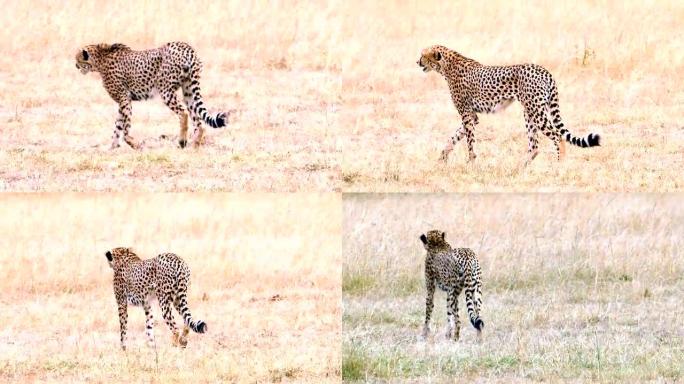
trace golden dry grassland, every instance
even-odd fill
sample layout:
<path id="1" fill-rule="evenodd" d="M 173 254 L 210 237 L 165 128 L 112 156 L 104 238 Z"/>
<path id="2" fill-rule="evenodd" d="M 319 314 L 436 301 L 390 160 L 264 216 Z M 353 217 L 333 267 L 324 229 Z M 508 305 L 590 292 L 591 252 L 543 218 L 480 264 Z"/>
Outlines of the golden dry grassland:
<path id="1" fill-rule="evenodd" d="M 669 195 L 572 194 L 558 195 L 345 195 L 343 199 L 343 380 L 449 382 L 455 379 L 483 382 L 680 382 L 684 376 L 684 238 L 684 214 L 681 196 Z M 476 332 L 469 323 L 462 294 L 460 298 L 461 338 L 458 342 L 445 340 L 446 297 L 443 292 L 436 293 L 431 338 L 426 342 L 419 339 L 424 321 L 425 295 L 423 268 L 425 252 L 418 236 L 433 228 L 444 230 L 452 247 L 472 247 L 481 262 L 483 285 L 483 305 L 480 313 L 485 323 L 482 344 L 477 343 Z"/>
<path id="2" fill-rule="evenodd" d="M 681 191 L 684 97 L 682 80 L 684 47 L 676 35 L 684 15 L 682 2 L 549 2 L 493 1 L 484 6 L 467 2 L 296 2 L 185 2 L 173 0 L 132 4 L 124 2 L 7 2 L 2 8 L 0 75 L 0 190 L 147 190 L 330 191 L 522 191 L 526 190 L 603 191 Z M 466 164 L 465 145 L 461 142 L 446 165 L 437 162 L 438 154 L 460 123 L 443 80 L 437 74 L 423 74 L 415 63 L 422 48 L 439 42 L 487 64 L 538 63 L 550 69 L 559 85 L 563 120 L 575 135 L 599 132 L 604 138 L 601 149 L 568 148 L 567 158 L 558 164 L 547 139 L 541 138 L 542 153 L 528 169 L 522 169 L 528 145 L 520 106 L 516 105 L 499 114 L 482 116 L 476 133 L 478 160 Z M 132 136 L 145 143 L 142 151 L 108 149 L 117 108 L 105 93 L 96 74 L 82 76 L 74 67 L 74 54 L 82 44 L 97 42 L 123 42 L 136 49 L 152 48 L 176 39 L 192 43 L 204 63 L 202 91 L 210 110 L 233 110 L 228 128 L 208 132 L 206 145 L 199 150 L 176 148 L 177 118 L 158 100 L 133 103 Z"/>
<path id="3" fill-rule="evenodd" d="M 56 194 L 22 195 L 5 194 L 0 200 L 0 261 L 2 276 L 0 283 L 0 382 L 213 382 L 340 382 L 341 197 L 333 195 L 195 194 Z M 138 307 L 129 307 L 128 351 L 120 350 L 118 316 L 112 289 L 112 273 L 103 253 L 114 246 L 131 246 L 145 259 L 170 250 L 184 258 L 192 270 L 189 303 L 193 316 L 208 322 L 208 334 L 191 334 L 186 350 L 171 346 L 171 334 L 163 321 L 158 304 L 154 302 L 156 349 L 146 345 L 144 312 Z M 177 325 L 181 316 L 175 314 Z"/>
<path id="4" fill-rule="evenodd" d="M 17 1 L 2 2 L 0 44 L 3 53 L 0 60 L 0 190 L 103 190 L 189 191 L 196 190 L 277 191 L 331 191 L 340 187 L 340 151 L 337 116 L 339 109 L 340 68 L 330 47 L 338 42 L 336 22 L 340 12 L 334 5 L 315 2 L 253 2 L 177 1 L 129 2 L 100 0 L 71 2 Z M 177 148 L 178 119 L 158 97 L 150 101 L 133 103 L 132 136 L 145 144 L 141 152 L 126 148 L 109 151 L 118 106 L 105 92 L 98 74 L 82 75 L 75 67 L 75 56 L 81 46 L 98 42 L 124 43 L 135 49 L 155 48 L 169 41 L 186 41 L 195 48 L 204 65 L 201 86 L 205 103 L 211 111 L 233 111 L 227 127 L 220 129 L 207 128 L 206 145 L 198 150 Z M 168 135 L 172 140 L 160 140 L 161 135 Z"/>
<path id="5" fill-rule="evenodd" d="M 341 56 L 343 70 L 341 127 L 345 136 L 342 165 L 343 189 L 347 191 L 637 191 L 672 191 L 684 188 L 681 171 L 684 167 L 684 41 L 680 36 L 684 14 L 683 1 L 507 1 L 466 2 L 462 1 L 364 2 L 348 8 L 342 28 L 346 33 Z M 475 132 L 477 160 L 468 164 L 466 144 L 460 141 L 446 165 L 437 161 L 441 151 L 461 123 L 443 78 L 433 72 L 424 75 L 416 64 L 422 49 L 440 43 L 484 64 L 502 65 L 532 62 L 548 68 L 558 83 L 561 113 L 566 126 L 576 135 L 585 136 L 592 131 L 603 135 L 602 147 L 586 149 L 568 146 L 565 160 L 557 162 L 551 141 L 540 136 L 541 153 L 528 169 L 522 167 L 527 155 L 527 138 L 522 111 L 518 103 L 495 115 L 482 115 Z"/>

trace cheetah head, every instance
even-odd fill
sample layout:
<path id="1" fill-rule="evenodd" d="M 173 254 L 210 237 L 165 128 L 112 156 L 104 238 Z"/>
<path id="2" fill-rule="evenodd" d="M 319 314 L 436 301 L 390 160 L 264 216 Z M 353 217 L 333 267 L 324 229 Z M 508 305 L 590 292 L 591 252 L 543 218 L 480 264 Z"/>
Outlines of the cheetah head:
<path id="1" fill-rule="evenodd" d="M 445 238 L 446 235 L 445 232 L 437 230 L 431 230 L 426 233 L 420 236 L 421 243 L 422 242 L 425 249 L 429 251 L 433 249 L 443 247 L 447 244 Z"/>
<path id="2" fill-rule="evenodd" d="M 108 261 L 109 265 L 112 269 L 116 269 L 120 263 L 132 258 L 137 258 L 137 255 L 133 252 L 131 248 L 125 247 L 117 247 L 112 249 L 105 252 L 105 255 Z"/>
<path id="3" fill-rule="evenodd" d="M 76 54 L 76 68 L 79 69 L 82 74 L 86 74 L 91 71 L 93 67 L 93 63 L 95 59 L 93 54 L 96 46 L 91 45 L 84 47 L 81 51 Z"/>
<path id="4" fill-rule="evenodd" d="M 112 53 L 124 49 L 129 49 L 128 47 L 122 44 L 103 44 L 89 45 L 82 48 L 76 55 L 76 68 L 80 70 L 82 74 L 86 74 L 91 71 L 97 71 L 98 65 L 103 58 Z"/>
<path id="5" fill-rule="evenodd" d="M 448 48 L 442 46 L 436 45 L 423 50 L 417 64 L 422 68 L 423 72 L 428 72 L 432 70 L 442 74 L 444 68 L 446 64 L 446 58 L 448 55 Z"/>

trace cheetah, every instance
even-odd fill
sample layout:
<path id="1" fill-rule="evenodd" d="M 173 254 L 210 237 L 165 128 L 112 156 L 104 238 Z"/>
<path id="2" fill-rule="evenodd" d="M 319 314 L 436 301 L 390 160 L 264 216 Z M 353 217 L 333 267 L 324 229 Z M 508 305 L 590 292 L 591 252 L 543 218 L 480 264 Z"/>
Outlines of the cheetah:
<path id="1" fill-rule="evenodd" d="M 84 46 L 76 55 L 76 67 L 84 75 L 90 72 L 100 72 L 105 89 L 113 100 L 119 104 L 119 108 L 111 145 L 112 149 L 120 147 L 123 141 L 136 150 L 141 147 L 129 134 L 132 111 L 131 102 L 152 98 L 155 94 L 159 94 L 164 102 L 179 118 L 180 123 L 179 146 L 183 149 L 187 144 L 188 114 L 194 123 L 193 147 L 201 145 L 204 133 L 202 121 L 214 128 L 225 127 L 228 113 L 220 112 L 215 115 L 210 115 L 204 106 L 200 90 L 199 81 L 202 65 L 194 50 L 189 44 L 181 42 L 171 42 L 155 49 L 136 51 L 123 44 L 99 44 Z M 184 102 L 188 113 L 179 102 L 176 93 L 180 87 L 183 92 Z"/>
<path id="2" fill-rule="evenodd" d="M 470 248 L 459 248 L 453 249 L 445 239 L 445 232 L 437 230 L 431 230 L 426 234 L 421 234 L 420 239 L 427 252 L 425 261 L 426 301 L 426 310 L 425 321 L 422 336 L 426 340 L 430 331 L 429 325 L 434 305 L 434 294 L 436 286 L 447 293 L 447 306 L 448 326 L 446 334 L 447 339 L 459 340 L 460 324 L 458 312 L 458 297 L 463 289 L 465 289 L 465 300 L 471 323 L 476 328 L 480 340 L 484 323 L 480 317 L 481 297 L 481 274 L 479 264 L 476 256 Z"/>
<path id="3" fill-rule="evenodd" d="M 198 333 L 205 333 L 208 328 L 205 322 L 201 320 L 194 320 L 187 305 L 187 289 L 190 282 L 190 271 L 188 266 L 178 255 L 171 253 L 163 253 L 152 259 L 142 260 L 129 248 L 119 247 L 106 251 L 105 255 L 110 266 L 114 270 L 113 285 L 119 315 L 121 348 L 126 351 L 127 311 L 127 305 L 142 306 L 146 316 L 146 332 L 149 344 L 154 346 L 154 338 L 153 329 L 154 323 L 151 308 L 151 300 L 156 297 L 161 308 L 163 317 L 172 333 L 173 345 L 183 347 L 187 346 L 187 336 L 190 329 Z M 171 310 L 172 304 L 183 318 L 184 324 L 182 332 L 178 334 Z"/>
<path id="4" fill-rule="evenodd" d="M 561 160 L 564 154 L 564 140 L 578 147 L 592 147 L 601 145 L 599 134 L 590 133 L 586 138 L 575 137 L 565 128 L 560 116 L 558 94 L 556 84 L 551 74 L 543 67 L 533 64 L 527 64 L 504 66 L 487 66 L 443 46 L 436 45 L 423 50 L 417 63 L 424 72 L 434 71 L 445 77 L 449 88 L 452 100 L 462 120 L 462 126 L 458 128 L 441 153 L 440 160 L 446 162 L 456 143 L 465 136 L 469 155 L 468 161 L 476 158 L 473 148 L 474 136 L 473 131 L 478 122 L 478 113 L 495 113 L 504 109 L 517 99 L 523 106 L 528 138 L 528 155 L 525 165 L 529 164 L 538 154 L 537 131 L 541 132 L 553 141 L 556 150 L 557 160 Z"/>

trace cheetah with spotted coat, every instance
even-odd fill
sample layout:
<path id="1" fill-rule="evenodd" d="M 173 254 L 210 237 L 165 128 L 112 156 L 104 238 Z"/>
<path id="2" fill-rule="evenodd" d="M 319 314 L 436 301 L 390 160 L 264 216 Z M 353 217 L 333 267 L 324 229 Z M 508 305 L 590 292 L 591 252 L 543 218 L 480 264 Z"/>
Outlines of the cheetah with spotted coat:
<path id="1" fill-rule="evenodd" d="M 560 116 L 557 86 L 552 76 L 545 68 L 538 65 L 530 64 L 503 66 L 487 66 L 479 63 L 443 46 L 436 45 L 423 50 L 417 63 L 425 72 L 434 71 L 445 77 L 450 91 L 452 100 L 462 120 L 462 124 L 442 152 L 440 160 L 446 161 L 455 144 L 465 136 L 469 154 L 469 161 L 476 158 L 473 148 L 474 137 L 473 132 L 478 122 L 477 113 L 495 113 L 504 109 L 517 99 L 523 106 L 528 138 L 528 157 L 525 164 L 529 164 L 538 154 L 537 132 L 541 132 L 552 140 L 555 146 L 558 160 L 564 155 L 564 140 L 580 147 L 600 146 L 600 135 L 592 133 L 585 138 L 575 137 L 565 128 Z"/>
<path id="2" fill-rule="evenodd" d="M 429 326 L 434 305 L 434 295 L 436 286 L 447 293 L 447 306 L 448 326 L 446 334 L 447 339 L 459 340 L 460 322 L 458 312 L 458 297 L 465 288 L 465 300 L 471 323 L 477 331 L 479 340 L 485 322 L 480 318 L 481 296 L 481 273 L 477 257 L 470 248 L 459 248 L 453 249 L 445 239 L 445 232 L 437 230 L 432 230 L 419 236 L 427 253 L 425 261 L 426 301 L 426 314 L 422 337 L 426 340 L 430 331 Z"/>
<path id="3" fill-rule="evenodd" d="M 180 124 L 179 144 L 182 149 L 187 145 L 188 113 L 192 119 L 194 125 L 193 146 L 197 147 L 201 144 L 204 133 L 202 121 L 215 129 L 226 125 L 227 113 L 221 112 L 211 116 L 204 106 L 200 90 L 199 81 L 202 64 L 191 46 L 182 42 L 170 42 L 159 48 L 141 51 L 135 51 L 122 44 L 100 44 L 84 46 L 76 55 L 76 66 L 82 73 L 97 72 L 101 74 L 104 87 L 113 100 L 119 104 L 119 115 L 115 125 L 111 149 L 118 148 L 124 141 L 136 150 L 141 147 L 129 134 L 132 111 L 131 106 L 132 101 L 146 100 L 158 93 L 166 105 L 179 116 Z M 179 102 L 176 93 L 180 87 L 183 91 L 184 102 L 188 112 L 184 108 Z"/>
<path id="4" fill-rule="evenodd" d="M 127 314 L 127 305 L 142 306 L 146 316 L 146 332 L 149 344 L 154 346 L 154 337 L 153 330 L 154 322 L 151 307 L 151 299 L 156 297 L 162 310 L 162 315 L 171 331 L 174 345 L 183 347 L 187 346 L 187 336 L 190 329 L 198 333 L 204 333 L 208 330 L 205 321 L 193 319 L 187 304 L 187 291 L 190 281 L 190 271 L 188 265 L 178 256 L 172 253 L 163 253 L 152 259 L 142 260 L 129 248 L 118 247 L 104 253 L 114 273 L 113 286 L 119 313 L 121 345 L 122 349 L 126 350 Z M 171 309 L 172 304 L 183 318 L 184 326 L 181 334 L 177 330 Z"/>

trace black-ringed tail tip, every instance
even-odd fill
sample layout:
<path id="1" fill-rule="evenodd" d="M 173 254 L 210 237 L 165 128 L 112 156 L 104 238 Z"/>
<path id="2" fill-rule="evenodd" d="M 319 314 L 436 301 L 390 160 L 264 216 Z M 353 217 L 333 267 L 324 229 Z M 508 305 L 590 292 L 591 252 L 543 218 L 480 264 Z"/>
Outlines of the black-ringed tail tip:
<path id="1" fill-rule="evenodd" d="M 200 320 L 199 322 L 193 323 L 190 324 L 190 327 L 194 332 L 199 333 L 206 333 L 208 329 L 208 328 L 205 322 Z"/>
<path id="2" fill-rule="evenodd" d="M 205 110 L 201 110 L 197 113 L 199 113 L 203 121 L 208 125 L 213 128 L 221 128 L 227 125 L 227 118 L 228 114 L 226 112 L 222 112 L 218 113 L 214 116 L 209 115 Z"/>
<path id="3" fill-rule="evenodd" d="M 563 135 L 566 141 L 576 146 L 584 148 L 598 146 L 600 146 L 600 139 L 601 139 L 599 134 L 591 133 L 585 138 L 582 138 L 574 136 L 568 131 L 564 129 L 561 130 L 561 135 Z"/>
<path id="4" fill-rule="evenodd" d="M 479 318 L 475 320 L 471 320 L 472 325 L 479 331 L 481 331 L 484 327 L 484 322 L 480 319 Z"/>

